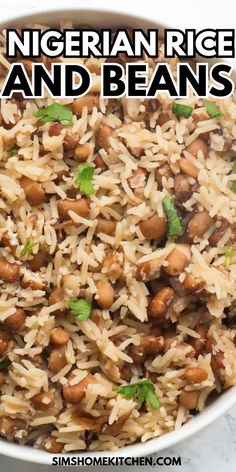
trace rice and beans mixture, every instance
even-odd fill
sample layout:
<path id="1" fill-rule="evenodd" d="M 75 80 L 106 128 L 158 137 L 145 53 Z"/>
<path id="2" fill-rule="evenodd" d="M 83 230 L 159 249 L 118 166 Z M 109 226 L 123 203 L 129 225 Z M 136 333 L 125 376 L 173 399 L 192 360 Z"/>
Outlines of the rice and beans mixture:
<path id="1" fill-rule="evenodd" d="M 100 99 L 100 59 L 74 59 L 84 63 L 93 75 L 93 86 L 88 95 L 74 100 L 53 100 L 49 97 L 25 101 L 18 93 L 10 100 L 1 100 L 0 156 L 0 435 L 8 440 L 41 448 L 52 453 L 89 450 L 112 450 L 139 441 L 143 442 L 179 428 L 218 394 L 236 383 L 236 294 L 235 290 L 236 274 L 236 97 L 216 101 L 204 101 L 191 95 L 189 99 L 173 101 L 162 93 L 155 99 L 143 100 L 122 98 L 118 100 Z M 5 32 L 0 37 L 0 78 L 2 84 L 10 65 L 5 56 Z M 163 61 L 163 47 L 160 43 L 158 60 L 146 59 L 153 71 L 157 61 Z M 171 69 L 175 75 L 177 59 L 168 59 Z M 30 76 L 33 62 L 22 59 Z M 127 59 L 122 53 L 118 60 L 123 64 Z M 43 58 L 44 63 L 49 67 L 48 59 Z M 71 27 L 67 21 L 62 27 Z"/>

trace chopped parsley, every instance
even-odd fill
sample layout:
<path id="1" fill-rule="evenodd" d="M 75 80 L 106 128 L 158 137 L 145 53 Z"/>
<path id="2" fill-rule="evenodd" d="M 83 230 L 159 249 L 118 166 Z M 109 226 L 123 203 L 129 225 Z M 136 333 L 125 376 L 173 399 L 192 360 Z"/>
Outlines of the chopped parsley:
<path id="1" fill-rule="evenodd" d="M 204 102 L 204 106 L 206 109 L 209 115 L 214 118 L 219 119 L 219 120 L 224 118 L 224 115 L 220 110 L 213 102 L 205 101 Z"/>
<path id="2" fill-rule="evenodd" d="M 172 113 L 179 117 L 183 117 L 187 118 L 190 117 L 193 111 L 193 108 L 189 106 L 177 103 L 174 103 L 172 107 Z"/>
<path id="3" fill-rule="evenodd" d="M 145 380 L 143 381 L 123 386 L 114 387 L 113 390 L 115 392 L 124 395 L 126 398 L 131 399 L 133 398 L 138 400 L 141 404 L 145 403 L 149 406 L 158 409 L 160 408 L 160 402 L 158 397 L 155 392 L 155 387 L 151 380 Z"/>
<path id="4" fill-rule="evenodd" d="M 233 247 L 231 246 L 229 247 L 227 247 L 225 252 L 225 256 L 224 265 L 226 268 L 229 268 L 230 264 L 231 266 L 233 255 Z"/>
<path id="5" fill-rule="evenodd" d="M 92 180 L 95 168 L 91 166 L 86 164 L 81 164 L 77 166 L 76 170 L 77 174 L 77 178 L 75 180 L 75 184 L 79 187 L 80 191 L 86 195 L 86 196 L 90 196 L 93 192 L 94 190 Z"/>
<path id="6" fill-rule="evenodd" d="M 10 156 L 13 156 L 18 154 L 18 149 L 16 148 L 12 148 L 14 149 L 11 149 L 7 151 Z"/>
<path id="7" fill-rule="evenodd" d="M 25 256 L 37 245 L 39 244 L 37 242 L 33 243 L 32 243 L 28 238 L 25 242 L 20 254 L 21 256 Z"/>
<path id="8" fill-rule="evenodd" d="M 68 306 L 72 314 L 81 321 L 89 320 L 88 319 L 92 311 L 92 304 L 88 301 L 84 299 L 82 299 L 70 298 L 69 301 Z"/>
<path id="9" fill-rule="evenodd" d="M 177 210 L 175 206 L 174 200 L 167 196 L 162 200 L 162 202 L 163 208 L 166 215 L 168 224 L 167 237 L 169 239 L 173 239 L 177 237 L 182 236 L 184 233 L 184 229 L 182 225 L 181 220 L 178 214 Z"/>
<path id="10" fill-rule="evenodd" d="M 42 108 L 38 110 L 38 111 L 34 113 L 34 116 L 41 119 L 43 123 L 52 122 L 59 122 L 64 125 L 71 126 L 73 125 L 73 120 L 72 122 L 73 115 L 71 111 L 66 107 L 56 103 L 44 108 Z"/>

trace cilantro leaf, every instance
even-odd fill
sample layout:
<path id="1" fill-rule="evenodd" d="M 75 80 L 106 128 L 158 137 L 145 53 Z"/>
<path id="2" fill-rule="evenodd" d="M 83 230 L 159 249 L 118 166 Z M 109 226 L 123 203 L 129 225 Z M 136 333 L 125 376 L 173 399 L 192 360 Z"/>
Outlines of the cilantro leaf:
<path id="1" fill-rule="evenodd" d="M 81 192 L 83 192 L 86 196 L 90 196 L 93 192 L 94 191 L 92 181 L 93 176 L 95 168 L 91 166 L 86 164 L 79 164 L 81 165 L 77 166 L 76 171 L 78 175 L 76 179 L 75 180 L 75 184 L 79 187 Z"/>
<path id="2" fill-rule="evenodd" d="M 87 320 L 89 318 L 92 311 L 92 304 L 86 300 L 82 299 L 70 298 L 69 301 L 68 306 L 72 314 L 81 321 Z"/>
<path id="3" fill-rule="evenodd" d="M 167 236 L 169 239 L 173 239 L 177 237 L 181 236 L 184 234 L 184 230 L 179 216 L 177 210 L 175 206 L 174 200 L 167 196 L 162 200 L 162 202 L 163 208 L 167 218 L 168 226 Z"/>
<path id="4" fill-rule="evenodd" d="M 214 118 L 219 119 L 219 120 L 224 118 L 224 115 L 220 110 L 213 102 L 205 101 L 204 102 L 204 106 L 206 109 L 209 115 Z"/>
<path id="5" fill-rule="evenodd" d="M 29 239 L 26 239 L 26 240 L 20 254 L 22 256 L 26 256 L 38 243 L 39 242 L 31 243 Z"/>
<path id="6" fill-rule="evenodd" d="M 14 148 L 12 149 L 11 149 L 7 151 L 10 156 L 13 156 L 18 154 L 18 149 Z"/>
<path id="7" fill-rule="evenodd" d="M 229 247 L 227 247 L 225 252 L 225 256 L 224 265 L 226 268 L 230 268 L 229 267 L 232 262 L 233 254 L 233 247 L 231 246 Z"/>
<path id="8" fill-rule="evenodd" d="M 65 106 L 55 103 L 45 108 L 41 108 L 36 112 L 34 114 L 35 117 L 42 119 L 43 123 L 52 122 L 60 122 L 60 123 L 65 125 L 72 126 L 73 124 L 73 120 L 72 122 L 73 115 L 71 111 Z"/>
<path id="9" fill-rule="evenodd" d="M 158 397 L 155 392 L 155 387 L 151 380 L 145 380 L 143 381 L 123 386 L 114 387 L 113 390 L 115 392 L 123 395 L 129 399 L 133 398 L 138 400 L 141 404 L 145 403 L 149 406 L 158 409 L 160 408 L 160 402 Z"/>
<path id="10" fill-rule="evenodd" d="M 193 109 L 193 108 L 189 106 L 177 103 L 174 103 L 172 107 L 172 112 L 177 116 L 183 116 L 183 117 L 187 118 L 192 115 Z"/>

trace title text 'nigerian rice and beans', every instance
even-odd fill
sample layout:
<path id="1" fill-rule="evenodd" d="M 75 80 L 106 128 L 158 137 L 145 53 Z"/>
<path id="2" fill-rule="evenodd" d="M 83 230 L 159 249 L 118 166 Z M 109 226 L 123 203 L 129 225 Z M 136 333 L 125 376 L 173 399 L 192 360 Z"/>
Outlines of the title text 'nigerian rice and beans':
<path id="1" fill-rule="evenodd" d="M 41 448 L 53 453 L 88 450 L 112 450 L 137 441 L 143 442 L 179 428 L 216 396 L 236 383 L 236 270 L 236 96 L 221 100 L 202 100 L 190 94 L 188 99 L 174 101 L 161 92 L 156 99 L 101 99 L 100 94 L 100 69 L 103 59 L 74 59 L 86 64 L 93 77 L 92 89 L 87 95 L 74 100 L 45 98 L 25 101 L 19 93 L 1 102 L 0 155 L 0 435 L 8 440 Z M 10 65 L 5 56 L 5 31 L 0 35 L 0 80 L 2 85 Z M 157 61 L 163 61 L 163 45 L 160 41 L 158 59 L 148 59 L 151 74 Z M 174 75 L 178 59 L 167 59 Z M 21 59 L 31 75 L 32 60 Z M 117 60 L 124 64 L 127 58 L 122 53 Z M 63 22 L 62 28 L 72 28 L 71 22 Z M 47 57 L 41 59 L 50 67 Z M 30 26 L 45 29 L 43 25 Z"/>

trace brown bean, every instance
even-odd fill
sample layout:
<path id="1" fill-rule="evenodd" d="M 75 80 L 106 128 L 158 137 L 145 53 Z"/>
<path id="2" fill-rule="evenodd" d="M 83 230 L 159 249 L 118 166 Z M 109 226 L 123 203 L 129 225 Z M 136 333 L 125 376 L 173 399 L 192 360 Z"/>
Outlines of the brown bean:
<path id="1" fill-rule="evenodd" d="M 190 410 L 192 410 L 196 408 L 198 400 L 198 397 L 199 395 L 197 391 L 189 391 L 183 390 L 180 395 L 179 398 L 180 404 L 186 408 Z"/>
<path id="2" fill-rule="evenodd" d="M 102 429 L 102 434 L 110 435 L 114 436 L 118 435 L 121 431 L 124 425 L 128 419 L 131 413 L 131 411 L 129 411 L 121 416 L 111 425 L 106 424 Z"/>
<path id="3" fill-rule="evenodd" d="M 6 260 L 4 259 L 0 259 L 0 279 L 1 279 L 8 283 L 14 283 L 19 277 L 19 273 L 20 267 L 18 264 L 14 263 L 10 263 Z"/>
<path id="4" fill-rule="evenodd" d="M 207 379 L 208 377 L 208 373 L 203 369 L 199 367 L 194 367 L 190 368 L 187 368 L 185 372 L 185 377 L 188 382 L 193 383 L 199 383 Z"/>
<path id="5" fill-rule="evenodd" d="M 48 305 L 50 306 L 55 304 L 63 300 L 63 293 L 61 288 L 59 287 L 53 291 L 49 296 L 48 301 Z"/>
<path id="6" fill-rule="evenodd" d="M 32 397 L 32 404 L 35 410 L 37 410 L 42 411 L 47 410 L 54 406 L 55 400 L 55 390 L 52 388 L 51 388 L 46 392 L 41 392 Z"/>
<path id="7" fill-rule="evenodd" d="M 168 180 L 168 179 L 173 177 L 173 174 L 170 167 L 168 163 L 165 163 L 158 168 L 156 169 L 155 176 L 156 180 L 158 184 L 158 188 L 161 190 L 163 189 L 163 185 L 162 180 L 164 178 Z"/>
<path id="8" fill-rule="evenodd" d="M 145 282 L 159 277 L 160 271 L 160 263 L 159 259 L 153 259 L 153 260 L 142 262 L 144 263 L 139 263 L 137 267 L 137 271 L 136 275 L 137 279 L 142 281 Z"/>
<path id="9" fill-rule="evenodd" d="M 105 309 L 109 309 L 112 305 L 114 301 L 115 292 L 112 286 L 109 282 L 105 281 L 99 281 L 97 284 L 97 297 L 96 299 L 98 304 L 100 308 Z"/>
<path id="10" fill-rule="evenodd" d="M 205 326 L 201 324 L 200 324 L 196 326 L 194 330 L 200 335 L 200 338 L 190 338 L 188 342 L 192 346 L 195 351 L 195 357 L 197 357 L 204 351 L 206 340 L 208 328 Z"/>
<path id="11" fill-rule="evenodd" d="M 188 273 L 187 273 L 185 278 L 183 282 L 183 286 L 185 290 L 189 293 L 193 293 L 201 291 L 204 285 L 204 283 L 203 281 L 199 279 L 195 279 L 193 276 Z"/>
<path id="12" fill-rule="evenodd" d="M 223 236 L 227 229 L 228 229 L 229 225 L 228 221 L 224 220 L 223 220 L 220 227 L 216 228 L 209 238 L 209 243 L 211 247 L 215 247 Z"/>
<path id="13" fill-rule="evenodd" d="M 107 166 L 103 159 L 102 158 L 98 153 L 95 158 L 94 157 L 94 163 L 96 168 L 101 169 L 102 172 L 106 171 L 108 167 Z"/>
<path id="14" fill-rule="evenodd" d="M 56 123 L 53 123 L 50 127 L 48 131 L 49 136 L 51 137 L 55 136 L 59 136 L 64 129 L 65 129 L 65 125 L 62 124 L 58 122 L 54 122 Z"/>
<path id="15" fill-rule="evenodd" d="M 25 196 L 28 202 L 33 206 L 41 205 L 44 202 L 45 198 L 45 192 L 41 183 L 35 181 L 27 177 L 23 176 L 20 181 L 20 183 L 25 193 Z"/>
<path id="16" fill-rule="evenodd" d="M 70 151 L 76 148 L 78 141 L 77 137 L 71 133 L 67 132 L 66 133 L 64 137 L 63 144 L 63 146 L 65 151 Z"/>
<path id="17" fill-rule="evenodd" d="M 158 100 L 156 99 L 146 99 L 145 101 L 144 99 L 144 104 L 147 111 L 152 112 L 158 111 L 157 110 L 159 106 L 160 105 Z"/>
<path id="18" fill-rule="evenodd" d="M 64 346 L 60 347 L 60 348 L 52 350 L 49 356 L 48 361 L 48 367 L 52 372 L 57 373 L 67 364 L 67 360 L 65 354 L 65 350 Z"/>
<path id="19" fill-rule="evenodd" d="M 11 253 L 11 254 L 15 255 L 17 245 L 12 243 L 9 236 L 7 231 L 6 231 L 2 234 L 1 239 L 1 245 L 6 248 L 9 248 Z"/>
<path id="20" fill-rule="evenodd" d="M 45 440 L 43 444 L 46 451 L 54 454 L 58 454 L 62 451 L 63 447 L 63 444 L 58 442 L 57 443 L 56 437 L 49 435 Z"/>
<path id="21" fill-rule="evenodd" d="M 168 114 L 169 113 L 165 113 L 164 112 L 160 113 L 160 114 L 157 120 L 157 125 L 162 126 L 171 119 L 170 118 Z"/>
<path id="22" fill-rule="evenodd" d="M 9 346 L 9 342 L 7 336 L 4 334 L 6 333 L 0 332 L 0 356 L 2 356 L 7 351 Z"/>
<path id="23" fill-rule="evenodd" d="M 173 327 L 163 330 L 164 344 L 164 345 L 163 349 L 165 353 L 166 352 L 171 348 L 173 343 L 175 342 L 176 344 L 176 332 L 174 328 Z"/>
<path id="24" fill-rule="evenodd" d="M 70 132 L 66 127 L 65 125 L 56 122 L 51 125 L 48 132 L 50 137 L 55 136 L 60 136 L 65 129 L 65 131 L 63 141 L 63 146 L 66 151 L 74 149 L 76 146 L 78 141 L 77 137 Z"/>
<path id="25" fill-rule="evenodd" d="M 58 327 L 52 330 L 50 337 L 50 343 L 56 346 L 60 346 L 66 344 L 68 341 L 70 337 L 69 338 L 69 333 L 64 329 L 60 327 Z"/>
<path id="26" fill-rule="evenodd" d="M 69 403 L 74 404 L 80 402 L 80 400 L 84 397 L 86 388 L 90 383 L 94 383 L 94 379 L 92 375 L 88 373 L 86 377 L 85 377 L 79 382 L 77 384 L 71 385 L 70 382 L 75 377 L 72 373 L 72 375 L 70 375 L 68 379 L 68 383 L 63 386 L 63 396 L 65 400 Z"/>
<path id="27" fill-rule="evenodd" d="M 0 435 L 5 437 L 10 436 L 11 436 L 16 432 L 23 429 L 26 429 L 26 422 L 23 420 L 15 418 L 15 419 L 5 416 L 4 416 L 0 418 Z"/>
<path id="28" fill-rule="evenodd" d="M 174 176 L 174 192 L 177 200 L 182 203 L 185 202 L 191 197 L 192 193 L 191 187 L 186 176 L 181 173 Z"/>
<path id="29" fill-rule="evenodd" d="M 46 285 L 46 281 L 42 281 L 31 277 L 29 273 L 25 273 L 20 283 L 22 288 L 30 288 L 33 290 L 44 290 Z"/>
<path id="30" fill-rule="evenodd" d="M 197 179 L 199 172 L 198 168 L 188 159 L 186 158 L 181 158 L 178 162 L 181 172 L 186 175 L 195 179 Z"/>
<path id="31" fill-rule="evenodd" d="M 93 112 L 93 108 L 96 107 L 98 108 L 99 104 L 99 97 L 95 95 L 89 94 L 86 95 L 79 98 L 75 99 L 72 105 L 72 109 L 73 113 L 77 115 L 81 115 L 83 111 L 84 108 L 87 107 L 89 115 L 90 114 Z"/>
<path id="32" fill-rule="evenodd" d="M 4 385 L 6 378 L 5 374 L 2 372 L 0 372 L 0 388 L 3 384 Z"/>
<path id="33" fill-rule="evenodd" d="M 155 354 L 163 348 L 164 344 L 164 340 L 163 336 L 145 335 L 141 337 L 141 345 L 145 353 L 149 355 Z"/>
<path id="34" fill-rule="evenodd" d="M 73 211 L 74 212 L 80 216 L 85 218 L 89 216 L 89 210 L 90 212 L 89 205 L 89 200 L 83 197 L 78 200 L 71 200 L 67 199 L 63 200 L 58 200 L 57 202 L 57 206 L 60 217 L 64 219 L 68 219 L 69 217 L 69 211 Z"/>
<path id="35" fill-rule="evenodd" d="M 79 162 L 86 162 L 91 152 L 91 145 L 88 143 L 84 144 L 81 144 L 77 145 L 74 151 L 74 155 L 75 159 Z"/>
<path id="36" fill-rule="evenodd" d="M 112 134 L 113 130 L 110 126 L 102 124 L 99 128 L 96 134 L 95 139 L 96 148 L 99 150 L 102 149 L 108 150 L 110 143 L 110 139 L 109 139 Z"/>
<path id="37" fill-rule="evenodd" d="M 146 335 L 141 337 L 139 346 L 133 345 L 128 349 L 128 354 L 132 359 L 135 364 L 143 364 L 148 356 L 151 355 L 155 355 L 160 351 L 161 351 L 164 345 L 164 340 L 163 336 Z"/>
<path id="38" fill-rule="evenodd" d="M 161 217 L 156 214 L 153 215 L 153 216 L 146 220 L 139 223 L 139 227 L 142 233 L 145 238 L 150 240 L 155 239 L 159 241 L 163 238 L 165 237 L 167 229 L 167 222 L 165 217 Z"/>
<path id="39" fill-rule="evenodd" d="M 194 214 L 192 218 L 189 221 L 187 227 L 187 235 L 190 240 L 193 241 L 195 237 L 201 238 L 208 229 L 210 228 L 214 221 L 213 219 L 206 210 L 202 211 Z"/>
<path id="40" fill-rule="evenodd" d="M 72 134 L 63 124 L 59 123 L 53 123 L 50 127 L 48 132 L 50 137 L 54 136 L 58 136 L 63 132 L 61 131 L 66 130 L 65 133 L 63 140 L 63 146 L 66 151 L 74 149 L 76 146 L 78 141 L 77 137 Z"/>
<path id="41" fill-rule="evenodd" d="M 208 147 L 204 140 L 200 138 L 197 138 L 185 149 L 196 158 L 198 158 L 198 152 L 200 151 L 202 152 L 204 157 L 206 157 L 208 153 Z"/>
<path id="42" fill-rule="evenodd" d="M 156 294 L 151 300 L 149 303 L 147 311 L 149 316 L 157 318 L 161 320 L 164 318 L 173 299 L 175 294 L 173 289 L 170 287 L 165 287 L 161 289 L 156 293 Z"/>
<path id="43" fill-rule="evenodd" d="M 19 308 L 17 309 L 16 309 L 15 313 L 11 315 L 5 319 L 4 324 L 7 328 L 13 332 L 20 332 L 24 326 L 26 315 L 23 309 Z"/>
<path id="44" fill-rule="evenodd" d="M 40 270 L 43 267 L 47 266 L 47 262 L 46 255 L 41 253 L 37 253 L 39 254 L 34 255 L 32 259 L 27 262 L 31 270 L 31 271 L 35 272 Z"/>
<path id="45" fill-rule="evenodd" d="M 125 363 L 122 367 L 121 366 L 119 370 L 120 372 L 120 378 L 124 379 L 127 382 L 129 382 L 132 377 L 132 372 L 129 365 L 125 365 Z"/>
<path id="46" fill-rule="evenodd" d="M 224 363 L 224 353 L 220 350 L 215 351 L 216 342 L 214 338 L 213 337 L 209 337 L 206 342 L 205 349 L 207 353 L 211 353 L 211 365 L 213 369 L 217 370 L 222 368 L 223 369 L 225 368 Z"/>
<path id="47" fill-rule="evenodd" d="M 95 232 L 95 234 L 97 234 L 101 232 L 111 236 L 115 234 L 117 222 L 113 220 L 108 220 L 104 218 L 100 217 L 96 220 L 98 221 L 97 224 Z"/>
<path id="48" fill-rule="evenodd" d="M 183 272 L 186 266 L 189 262 L 191 255 L 191 249 L 190 245 L 186 244 L 178 244 L 170 253 L 167 257 L 166 260 L 168 262 L 168 266 L 164 266 L 164 270 L 168 275 L 172 276 L 176 276 Z"/>

